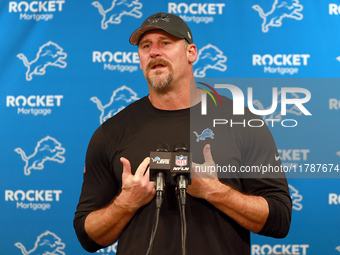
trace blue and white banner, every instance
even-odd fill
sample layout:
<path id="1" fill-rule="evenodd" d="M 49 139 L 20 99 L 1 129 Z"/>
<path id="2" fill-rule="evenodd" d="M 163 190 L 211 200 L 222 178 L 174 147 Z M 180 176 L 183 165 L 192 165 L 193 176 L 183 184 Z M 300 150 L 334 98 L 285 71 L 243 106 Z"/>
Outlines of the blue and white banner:
<path id="1" fill-rule="evenodd" d="M 0 112 L 2 120 L 0 127 L 0 170 L 2 175 L 0 189 L 1 227 L 0 254 L 87 254 L 77 240 L 72 223 L 81 190 L 86 149 L 91 136 L 99 125 L 131 103 L 148 94 L 147 83 L 139 66 L 137 47 L 129 44 L 128 40 L 132 32 L 150 15 L 157 12 L 167 12 L 180 16 L 191 28 L 199 53 L 193 67 L 195 78 L 238 78 L 234 85 L 242 89 L 247 106 L 248 87 L 252 87 L 254 109 L 261 111 L 268 110 L 272 103 L 273 87 L 277 88 L 278 108 L 265 118 L 276 141 L 280 158 L 285 166 L 292 166 L 299 171 L 308 171 L 312 176 L 294 176 L 288 179 L 293 205 L 293 215 L 290 233 L 283 240 L 252 235 L 252 254 L 340 254 L 340 184 L 336 166 L 340 164 L 340 142 L 339 127 L 340 121 L 340 0 L 243 0 L 215 1 L 103 0 L 85 0 L 80 2 L 68 0 L 16 1 L 1 0 L 0 5 Z M 302 105 L 312 114 L 308 117 L 302 110 L 285 104 L 286 116 L 281 111 L 283 93 L 292 99 L 304 98 L 307 94 L 281 89 L 288 87 L 298 87 L 310 92 L 310 99 Z M 117 243 L 96 253 L 104 255 L 114 255 L 117 248 Z M 267 86 L 255 85 L 257 80 L 268 81 Z M 335 175 L 318 176 L 316 172 L 331 172 Z M 271 122 L 270 118 L 280 119 Z"/>

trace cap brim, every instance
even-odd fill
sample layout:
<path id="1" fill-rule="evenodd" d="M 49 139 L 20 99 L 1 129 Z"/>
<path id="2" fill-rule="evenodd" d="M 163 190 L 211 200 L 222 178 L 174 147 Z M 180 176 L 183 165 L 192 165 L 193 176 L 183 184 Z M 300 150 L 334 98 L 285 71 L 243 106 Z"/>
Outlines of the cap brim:
<path id="1" fill-rule="evenodd" d="M 178 38 L 182 38 L 181 39 L 185 38 L 185 37 L 177 33 L 170 31 L 167 30 L 163 28 L 158 26 L 150 25 L 151 26 L 147 26 L 141 27 L 134 31 L 131 35 L 129 39 L 129 42 L 133 45 L 138 45 L 140 40 L 141 36 L 148 31 L 152 30 L 156 30 L 159 29 L 164 31 Z"/>

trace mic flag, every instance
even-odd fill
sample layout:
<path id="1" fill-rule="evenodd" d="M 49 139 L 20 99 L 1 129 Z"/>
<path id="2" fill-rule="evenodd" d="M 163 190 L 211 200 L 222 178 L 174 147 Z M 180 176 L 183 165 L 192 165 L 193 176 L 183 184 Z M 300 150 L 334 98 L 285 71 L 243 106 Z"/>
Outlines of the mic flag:
<path id="1" fill-rule="evenodd" d="M 177 143 L 174 147 L 174 152 L 172 153 L 171 164 L 170 172 L 171 178 L 171 185 L 176 185 L 178 181 L 177 178 L 182 175 L 183 176 L 188 180 L 188 184 L 191 184 L 191 153 L 189 152 L 185 143 Z"/>
<path id="2" fill-rule="evenodd" d="M 150 181 L 156 181 L 157 174 L 161 172 L 162 173 L 164 174 L 165 178 L 165 182 L 170 183 L 170 177 L 169 173 L 171 165 L 170 163 L 171 161 L 171 157 L 172 153 L 170 152 L 169 151 L 169 146 L 166 144 L 159 144 L 157 147 L 156 151 L 151 151 L 150 154 Z"/>

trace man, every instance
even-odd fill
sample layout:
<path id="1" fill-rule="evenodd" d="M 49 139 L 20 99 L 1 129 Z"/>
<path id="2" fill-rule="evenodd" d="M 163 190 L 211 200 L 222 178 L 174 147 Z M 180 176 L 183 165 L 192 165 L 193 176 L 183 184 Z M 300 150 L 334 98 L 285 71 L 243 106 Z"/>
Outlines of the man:
<path id="1" fill-rule="evenodd" d="M 94 134 L 90 142 L 86 157 L 83 188 L 74 221 L 74 225 L 78 238 L 85 249 L 92 252 L 112 244 L 119 238 L 117 254 L 146 254 L 155 216 L 155 183 L 149 181 L 149 154 L 161 143 L 166 143 L 173 147 L 178 141 L 188 144 L 195 134 L 190 129 L 190 115 L 198 111 L 201 92 L 190 81 L 193 77 L 193 63 L 198 55 L 190 29 L 179 17 L 171 14 L 157 13 L 147 18 L 139 29 L 130 36 L 130 43 L 137 45 L 141 68 L 148 83 L 150 94 L 138 101 L 133 103 L 104 123 Z M 199 255 L 208 254 L 250 254 L 250 232 L 276 237 L 284 237 L 288 233 L 291 216 L 291 202 L 286 181 L 283 174 L 279 178 L 263 179 L 241 178 L 235 175 L 228 178 L 193 178 L 187 190 L 187 254 Z M 222 140 L 212 140 L 198 145 L 191 149 L 194 162 L 204 162 L 203 166 L 215 166 L 215 162 L 236 165 L 239 169 L 242 165 L 281 164 L 274 161 L 274 155 L 277 151 L 271 135 L 267 127 L 256 129 L 242 128 L 215 130 Z M 160 214 L 159 226 L 154 241 L 153 254 L 181 254 L 181 229 L 179 211 L 174 187 L 167 184 L 164 199 Z M 202 128 L 208 119 L 195 118 L 194 127 Z M 231 100 L 223 99 L 228 108 L 226 115 L 231 115 Z M 219 145 L 222 149 L 214 152 Z M 218 141 L 228 141 L 220 145 Z M 254 117 L 247 112 L 249 118 Z"/>

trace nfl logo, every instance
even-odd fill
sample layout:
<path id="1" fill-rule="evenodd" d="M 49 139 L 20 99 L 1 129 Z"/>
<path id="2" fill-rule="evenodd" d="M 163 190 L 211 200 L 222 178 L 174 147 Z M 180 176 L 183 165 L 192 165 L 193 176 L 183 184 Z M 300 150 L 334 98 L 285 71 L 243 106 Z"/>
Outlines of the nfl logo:
<path id="1" fill-rule="evenodd" d="M 176 156 L 176 165 L 179 166 L 186 166 L 187 164 L 187 156 L 179 155 L 181 156 Z"/>

